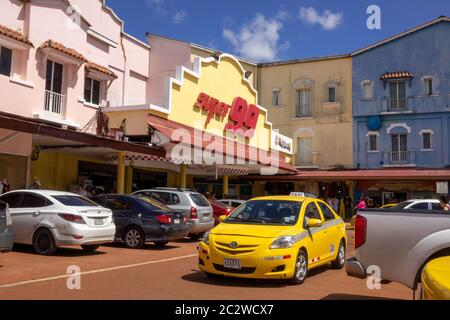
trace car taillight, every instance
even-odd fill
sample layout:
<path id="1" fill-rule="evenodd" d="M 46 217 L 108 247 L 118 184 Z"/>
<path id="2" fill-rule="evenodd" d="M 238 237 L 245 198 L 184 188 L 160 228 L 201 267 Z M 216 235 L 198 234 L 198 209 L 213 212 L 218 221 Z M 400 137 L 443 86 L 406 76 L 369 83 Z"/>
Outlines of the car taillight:
<path id="1" fill-rule="evenodd" d="M 198 219 L 197 210 L 195 207 L 191 207 L 190 214 L 190 219 Z"/>
<path id="2" fill-rule="evenodd" d="M 356 249 L 360 247 L 365 243 L 366 239 L 367 220 L 364 216 L 357 215 L 355 221 L 355 249 Z"/>
<path id="3" fill-rule="evenodd" d="M 79 215 L 69 214 L 60 214 L 58 215 L 67 221 L 68 221 L 72 223 L 83 224 L 85 224 L 85 222 L 83 218 Z"/>
<path id="4" fill-rule="evenodd" d="M 165 224 L 170 224 L 172 222 L 172 218 L 171 215 L 163 214 L 164 215 L 160 215 L 156 216 L 156 218 L 160 223 Z"/>

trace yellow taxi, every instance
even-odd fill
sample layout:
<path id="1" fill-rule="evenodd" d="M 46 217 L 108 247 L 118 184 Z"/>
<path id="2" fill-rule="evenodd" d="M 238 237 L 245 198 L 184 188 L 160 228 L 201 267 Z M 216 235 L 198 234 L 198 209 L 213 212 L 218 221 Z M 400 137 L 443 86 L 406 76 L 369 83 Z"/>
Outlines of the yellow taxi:
<path id="1" fill-rule="evenodd" d="M 444 257 L 436 258 L 427 263 L 422 272 L 421 277 L 422 298 L 425 300 L 450 300 L 450 256 L 446 256 Z"/>
<path id="2" fill-rule="evenodd" d="M 199 246 L 199 267 L 207 276 L 212 277 L 219 275 L 233 277 L 267 279 L 288 279 L 294 284 L 300 284 L 304 282 L 309 270 L 322 266 L 331 262 L 332 267 L 339 269 L 343 267 L 345 262 L 347 237 L 344 222 L 333 210 L 329 205 L 322 200 L 299 193 L 294 193 L 289 196 L 275 196 L 255 198 L 243 204 L 226 217 L 221 217 L 222 223 L 205 234 Z"/>

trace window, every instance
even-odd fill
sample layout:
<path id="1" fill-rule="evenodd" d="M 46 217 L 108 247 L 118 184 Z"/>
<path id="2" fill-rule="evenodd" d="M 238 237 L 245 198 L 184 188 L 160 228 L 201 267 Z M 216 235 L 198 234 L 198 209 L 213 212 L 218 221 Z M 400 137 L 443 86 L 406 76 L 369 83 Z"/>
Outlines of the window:
<path id="1" fill-rule="evenodd" d="M 62 94 L 62 90 L 63 70 L 63 65 L 60 64 L 50 60 L 47 61 L 46 76 L 46 85 L 45 90 L 48 91 L 55 93 Z"/>
<path id="2" fill-rule="evenodd" d="M 431 140 L 431 132 L 426 132 L 422 133 L 422 149 L 425 150 L 430 150 L 432 149 Z"/>
<path id="3" fill-rule="evenodd" d="M 19 207 L 24 208 L 38 208 L 45 207 L 51 205 L 51 203 L 45 198 L 41 196 L 34 194 L 29 193 L 25 193 L 23 196 L 23 200 L 21 206 Z"/>
<path id="4" fill-rule="evenodd" d="M 407 135 L 405 134 L 394 134 L 396 135 L 391 135 L 391 161 L 394 163 L 408 163 L 409 161 L 409 154 L 407 150 Z"/>
<path id="5" fill-rule="evenodd" d="M 308 204 L 305 210 L 305 218 L 312 219 L 317 219 L 322 220 L 317 206 L 316 203 L 312 202 L 313 203 Z"/>
<path id="6" fill-rule="evenodd" d="M 174 194 L 172 195 L 172 199 L 173 203 L 171 204 L 175 205 L 180 204 L 180 200 L 178 196 L 179 195 Z"/>
<path id="7" fill-rule="evenodd" d="M 200 206 L 205 206 L 205 207 L 210 205 L 209 202 L 202 194 L 198 193 L 190 193 L 189 196 L 191 198 L 195 205 Z"/>
<path id="8" fill-rule="evenodd" d="M 330 208 L 325 204 L 323 203 L 319 203 L 319 206 L 321 210 L 325 220 L 326 221 L 337 219 L 336 218 L 334 214 Z"/>
<path id="9" fill-rule="evenodd" d="M 272 105 L 275 106 L 280 106 L 280 89 L 274 89 L 272 93 Z"/>
<path id="10" fill-rule="evenodd" d="M 54 200 L 55 199 L 64 205 L 68 206 L 77 207 L 94 207 L 98 205 L 94 202 L 86 198 L 79 196 L 53 196 Z"/>
<path id="11" fill-rule="evenodd" d="M 312 113 L 311 112 L 311 90 L 296 90 L 296 117 L 310 117 Z"/>
<path id="12" fill-rule="evenodd" d="M 312 150 L 312 138 L 310 137 L 302 137 L 298 139 L 297 159 L 298 165 L 310 165 L 313 163 Z"/>
<path id="13" fill-rule="evenodd" d="M 424 203 L 419 203 L 414 205 L 410 207 L 410 209 L 421 210 L 429 210 L 429 207 L 427 202 L 422 202 Z"/>
<path id="14" fill-rule="evenodd" d="M 433 95 L 433 79 L 431 78 L 426 78 L 425 80 L 424 78 L 425 95 L 429 96 Z"/>
<path id="15" fill-rule="evenodd" d="M 12 209 L 19 208 L 22 200 L 22 194 L 20 193 L 14 193 L 6 195 L 0 197 L 0 200 L 4 201 L 4 202 L 8 203 L 10 209 Z"/>
<path id="16" fill-rule="evenodd" d="M 106 201 L 106 202 L 105 206 L 111 210 L 115 211 L 126 210 L 132 210 L 132 207 L 129 202 L 121 199 L 113 198 L 108 198 Z"/>
<path id="17" fill-rule="evenodd" d="M 390 110 L 394 111 L 403 110 L 407 109 L 406 88 L 406 82 L 402 81 L 400 82 L 393 82 L 389 83 L 389 106 Z"/>
<path id="18" fill-rule="evenodd" d="M 442 209 L 439 203 L 432 203 L 432 210 L 439 210 L 441 211 Z"/>
<path id="19" fill-rule="evenodd" d="M 375 152 L 373 151 L 378 151 L 378 147 L 377 143 L 378 137 L 376 134 L 369 134 L 369 150 L 367 151 Z"/>
<path id="20" fill-rule="evenodd" d="M 100 104 L 100 81 L 92 79 L 86 76 L 85 81 L 85 85 L 84 98 L 86 102 L 98 105 Z"/>
<path id="21" fill-rule="evenodd" d="M 172 203 L 172 198 L 170 193 L 164 192 L 152 192 L 151 197 L 152 198 L 166 205 L 171 205 Z"/>
<path id="22" fill-rule="evenodd" d="M 368 100 L 373 98 L 373 82 L 369 80 L 367 80 L 362 82 L 363 98 L 363 99 Z"/>
<path id="23" fill-rule="evenodd" d="M 11 75 L 12 55 L 12 50 L 4 47 L 0 47 L 0 74 L 4 75 L 9 77 Z"/>
<path id="24" fill-rule="evenodd" d="M 329 87 L 328 90 L 328 102 L 332 103 L 336 102 L 336 88 L 334 87 Z"/>

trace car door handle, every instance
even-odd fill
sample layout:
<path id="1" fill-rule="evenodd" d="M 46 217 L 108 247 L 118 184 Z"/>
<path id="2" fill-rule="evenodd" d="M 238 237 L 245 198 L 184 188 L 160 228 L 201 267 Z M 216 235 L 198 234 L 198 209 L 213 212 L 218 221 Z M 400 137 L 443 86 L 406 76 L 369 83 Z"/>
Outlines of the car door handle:
<path id="1" fill-rule="evenodd" d="M 35 211 L 33 215 L 36 216 L 38 216 L 42 213 L 40 211 L 36 211 L 36 213 Z"/>

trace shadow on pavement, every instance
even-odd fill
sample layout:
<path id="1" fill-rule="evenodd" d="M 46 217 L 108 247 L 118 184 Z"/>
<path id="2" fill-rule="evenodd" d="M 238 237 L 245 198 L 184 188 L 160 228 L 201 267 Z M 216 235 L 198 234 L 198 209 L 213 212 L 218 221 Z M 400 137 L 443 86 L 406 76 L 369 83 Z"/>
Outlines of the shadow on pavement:
<path id="1" fill-rule="evenodd" d="M 347 294 L 338 293 L 334 294 L 331 294 L 321 299 L 322 300 L 398 300 L 400 299 L 395 299 L 379 297 L 357 295 Z"/>
<path id="2" fill-rule="evenodd" d="M 102 255 L 106 253 L 101 251 L 101 246 L 97 251 L 93 252 L 86 252 L 80 247 L 61 247 L 51 256 L 54 257 L 70 257 L 91 256 Z M 28 245 L 14 244 L 13 251 L 14 252 L 33 254 L 39 256 L 36 252 L 35 252 L 33 247 Z"/>
<path id="3" fill-rule="evenodd" d="M 182 276 L 181 279 L 191 282 L 213 285 L 221 287 L 242 287 L 265 288 L 283 287 L 288 286 L 287 280 L 279 280 L 269 279 L 265 280 L 253 279 L 235 278 L 218 276 L 217 278 L 208 278 L 203 272 L 196 270 L 192 270 L 193 272 L 189 274 Z"/>
<path id="4" fill-rule="evenodd" d="M 174 243 L 172 242 L 164 246 L 156 246 L 155 244 L 151 243 L 150 242 L 145 244 L 142 248 L 135 248 L 137 249 L 127 248 L 123 243 L 117 242 L 101 245 L 107 247 L 119 248 L 124 250 L 129 250 L 133 251 L 134 250 L 141 250 L 162 251 L 180 248 L 179 247 L 179 246 L 174 245 L 170 245 Z"/>

